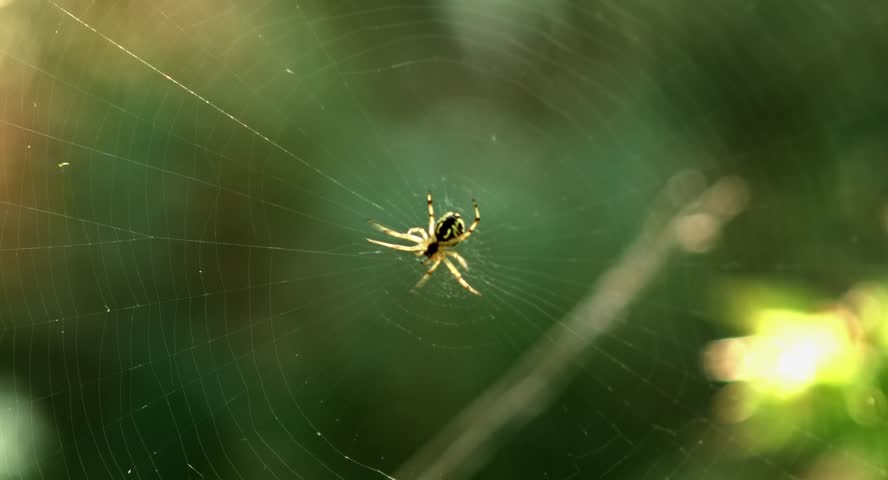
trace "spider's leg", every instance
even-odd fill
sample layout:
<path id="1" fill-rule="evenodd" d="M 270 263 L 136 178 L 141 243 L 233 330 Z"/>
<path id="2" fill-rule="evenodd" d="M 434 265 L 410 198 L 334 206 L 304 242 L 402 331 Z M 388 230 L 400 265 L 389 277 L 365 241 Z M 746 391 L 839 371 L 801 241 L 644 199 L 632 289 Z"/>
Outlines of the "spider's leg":
<path id="1" fill-rule="evenodd" d="M 434 231 L 435 221 L 433 205 L 431 192 L 429 191 L 427 195 L 427 201 L 429 218 L 428 233 L 429 237 L 434 236 Z"/>
<path id="2" fill-rule="evenodd" d="M 407 232 L 408 236 L 414 232 L 418 232 L 422 238 L 423 239 L 428 239 L 428 235 L 426 231 L 423 229 L 419 227 L 411 227 Z"/>
<path id="3" fill-rule="evenodd" d="M 446 256 L 443 260 L 446 265 L 459 284 L 472 293 L 480 296 L 481 294 L 470 285 L 466 281 L 462 276 L 455 266 Z"/>
<path id="4" fill-rule="evenodd" d="M 368 242 L 389 248 L 402 251 L 411 252 L 417 252 L 425 249 L 425 247 L 421 245 L 409 246 L 400 245 L 382 242 L 375 240 L 367 238 Z"/>
<path id="5" fill-rule="evenodd" d="M 450 246 L 455 245 L 464 241 L 474 232 L 480 222 L 480 213 L 478 205 L 475 199 L 472 199 L 474 210 L 475 216 L 474 220 L 467 230 L 461 235 L 457 237 L 450 239 L 445 242 L 441 242 L 445 246 Z"/>
<path id="6" fill-rule="evenodd" d="M 451 256 L 452 256 L 457 260 L 464 270 L 468 270 L 469 268 L 467 263 L 465 259 L 458 253 L 452 250 L 447 250 L 446 253 Z"/>
<path id="7" fill-rule="evenodd" d="M 432 276 L 433 272 L 437 269 L 440 264 L 442 260 L 440 259 L 433 262 L 433 264 L 421 278 L 414 287 L 414 289 L 418 289 L 422 287 L 428 280 Z"/>
<path id="8" fill-rule="evenodd" d="M 472 200 L 474 209 L 475 217 L 467 232 L 467 235 L 472 233 L 477 227 L 480 222 L 480 212 L 479 207 L 476 200 L 473 198 Z"/>
<path id="9" fill-rule="evenodd" d="M 418 227 L 411 228 L 407 233 L 402 233 L 384 226 L 373 221 L 368 220 L 372 227 L 384 233 L 393 237 L 405 240 L 409 240 L 418 243 L 422 241 L 422 238 L 410 234 L 410 232 L 418 228 Z"/>

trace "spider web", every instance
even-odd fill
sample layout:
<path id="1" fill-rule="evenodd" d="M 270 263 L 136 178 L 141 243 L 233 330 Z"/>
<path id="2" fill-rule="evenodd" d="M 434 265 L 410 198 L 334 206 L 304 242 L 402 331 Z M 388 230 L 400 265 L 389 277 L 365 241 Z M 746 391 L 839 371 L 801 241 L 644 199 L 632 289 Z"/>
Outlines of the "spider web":
<path id="1" fill-rule="evenodd" d="M 789 220 L 794 202 L 819 202 L 818 178 L 796 146 L 815 139 L 818 131 L 776 115 L 804 102 L 790 93 L 807 71 L 835 63 L 853 24 L 877 25 L 883 14 L 853 16 L 795 5 L 810 26 L 782 32 L 776 23 L 758 27 L 755 7 L 647 6 L 637 3 L 525 2 L 191 1 L 122 2 L 61 0 L 0 2 L 0 389 L 0 408 L 23 439 L 14 447 L 0 443 L 0 478 L 390 478 L 432 437 L 537 342 L 546 340 L 637 234 L 675 172 L 693 169 L 710 178 L 739 171 L 753 180 L 754 202 L 744 229 L 730 229 L 714 255 L 672 261 L 614 328 L 605 332 L 576 364 L 578 376 L 528 425 L 502 438 L 477 478 L 806 478 L 816 453 L 845 455 L 833 432 L 802 423 L 790 425 L 801 440 L 791 452 L 735 456 L 739 440 L 712 415 L 711 403 L 719 388 L 699 368 L 700 351 L 723 332 L 708 302 L 708 283 L 733 272 L 792 271 L 793 275 L 847 279 L 872 270 L 873 258 L 827 265 L 773 247 L 775 223 L 797 238 L 823 224 L 816 219 Z M 470 296 L 443 268 L 416 294 L 408 292 L 424 271 L 412 255 L 377 248 L 364 238 L 391 240 L 367 226 L 368 218 L 400 231 L 426 224 L 425 191 L 434 195 L 437 216 L 452 210 L 471 216 L 471 198 L 478 198 L 482 219 L 478 232 L 457 248 L 470 264 L 464 277 L 484 295 Z M 852 145 L 878 143 L 879 122 L 864 114 L 872 97 L 837 93 L 809 107 L 816 118 L 841 118 L 820 127 L 853 130 Z M 805 39 L 824 28 L 833 33 L 833 47 L 802 53 Z M 855 457 L 867 479 L 886 477 L 881 462 Z M 761 43 L 789 41 L 766 55 L 745 39 L 771 31 Z M 869 87 L 867 80 L 850 80 L 863 59 L 848 66 L 847 87 Z M 777 63 L 781 80 L 756 82 Z M 882 188 L 871 183 L 854 200 Z M 763 105 L 776 98 L 784 110 Z"/>

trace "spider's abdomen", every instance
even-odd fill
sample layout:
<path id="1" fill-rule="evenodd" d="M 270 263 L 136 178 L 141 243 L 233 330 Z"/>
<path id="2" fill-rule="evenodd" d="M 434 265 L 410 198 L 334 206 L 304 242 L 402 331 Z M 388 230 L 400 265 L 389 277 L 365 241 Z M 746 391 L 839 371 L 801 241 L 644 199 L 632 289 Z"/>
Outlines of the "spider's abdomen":
<path id="1" fill-rule="evenodd" d="M 464 222 L 458 213 L 448 212 L 445 216 L 440 219 L 435 226 L 435 236 L 438 241 L 446 241 L 461 236 L 465 231 L 465 224 Z"/>

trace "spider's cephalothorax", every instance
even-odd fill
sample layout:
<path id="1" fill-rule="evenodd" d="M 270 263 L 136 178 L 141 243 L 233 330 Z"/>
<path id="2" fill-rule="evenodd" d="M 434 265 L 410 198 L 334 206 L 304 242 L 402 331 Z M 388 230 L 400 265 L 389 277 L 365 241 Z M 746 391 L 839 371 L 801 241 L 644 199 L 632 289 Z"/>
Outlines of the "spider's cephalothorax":
<path id="1" fill-rule="evenodd" d="M 429 191 L 427 198 L 429 221 L 427 231 L 419 227 L 412 227 L 404 233 L 393 230 L 371 221 L 371 225 L 384 233 L 396 238 L 416 242 L 414 246 L 407 246 L 387 243 L 367 238 L 369 242 L 397 250 L 411 252 L 418 256 L 424 256 L 428 258 L 422 263 L 431 263 L 431 266 L 414 288 L 420 288 L 430 278 L 432 274 L 442 262 L 446 265 L 452 274 L 461 285 L 472 293 L 479 295 L 481 294 L 468 284 L 448 257 L 453 257 L 467 271 L 469 266 L 463 257 L 451 249 L 468 238 L 477 227 L 480 221 L 480 212 L 477 204 L 473 198 L 475 217 L 471 225 L 466 229 L 465 223 L 459 213 L 447 212 L 436 223 L 431 195 Z"/>

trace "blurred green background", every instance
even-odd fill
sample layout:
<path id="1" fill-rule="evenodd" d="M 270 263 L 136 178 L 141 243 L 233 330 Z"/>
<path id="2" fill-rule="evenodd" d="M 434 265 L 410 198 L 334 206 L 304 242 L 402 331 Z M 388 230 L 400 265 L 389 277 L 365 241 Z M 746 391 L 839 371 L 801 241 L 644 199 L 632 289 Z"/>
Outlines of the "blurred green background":
<path id="1" fill-rule="evenodd" d="M 888 240 L 888 4 L 866 1 L 546 1 L 210 1 L 2 0 L 0 15 L 0 478 L 228 478 L 377 479 L 391 474 L 564 317 L 633 240 L 671 176 L 691 168 L 709 179 L 737 174 L 749 183 L 750 203 L 706 255 L 678 257 L 576 364 L 581 374 L 524 428 L 496 438 L 496 450 L 476 479 L 875 479 L 887 477 L 883 358 L 888 344 L 885 271 Z M 419 293 L 408 292 L 424 271 L 413 256 L 370 246 L 368 217 L 399 230 L 425 225 L 425 191 L 432 190 L 439 214 L 453 209 L 470 216 L 471 198 L 478 198 L 483 222 L 473 237 L 458 249 L 470 264 L 465 278 L 484 295 L 471 297 L 442 268 Z"/>

